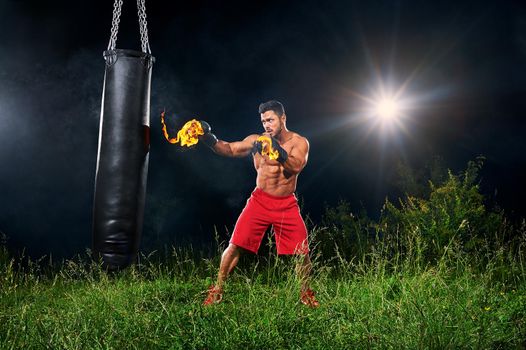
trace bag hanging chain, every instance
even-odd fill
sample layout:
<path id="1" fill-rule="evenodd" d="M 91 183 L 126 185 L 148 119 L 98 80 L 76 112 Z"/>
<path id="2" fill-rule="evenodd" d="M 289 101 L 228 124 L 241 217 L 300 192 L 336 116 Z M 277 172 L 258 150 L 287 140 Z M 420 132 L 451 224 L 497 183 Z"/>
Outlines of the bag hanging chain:
<path id="1" fill-rule="evenodd" d="M 115 0 L 114 4 L 113 13 L 112 24 L 110 40 L 108 47 L 108 50 L 114 50 L 116 46 L 116 44 L 118 29 L 120 21 L 121 10 L 122 8 L 123 0 Z"/>
<path id="2" fill-rule="evenodd" d="M 142 51 L 146 53 L 151 54 L 148 37 L 147 22 L 146 15 L 145 0 L 137 0 L 137 4 L 139 21 L 141 38 L 141 43 Z"/>
<path id="3" fill-rule="evenodd" d="M 141 42 L 141 46 L 142 52 L 146 53 L 151 54 L 148 37 L 147 22 L 146 15 L 145 0 L 137 0 L 137 5 L 139 21 L 140 28 Z M 120 20 L 122 10 L 123 0 L 115 0 L 114 3 L 112 23 L 111 34 L 109 43 L 108 50 L 114 50 L 116 46 L 117 36 Z"/>

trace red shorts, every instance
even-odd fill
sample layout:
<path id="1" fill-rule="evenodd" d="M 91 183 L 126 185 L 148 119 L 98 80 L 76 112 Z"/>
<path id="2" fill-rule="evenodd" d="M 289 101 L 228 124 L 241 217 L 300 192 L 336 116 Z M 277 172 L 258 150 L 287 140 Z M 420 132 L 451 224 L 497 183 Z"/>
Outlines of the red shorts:
<path id="1" fill-rule="evenodd" d="M 297 200 L 294 194 L 287 196 L 275 196 L 268 194 L 257 187 L 253 192 L 237 221 L 230 243 L 250 251 L 254 253 L 258 252 L 260 244 L 267 228 L 271 225 L 273 226 L 277 249 L 278 254 L 308 254 L 307 232 L 305 224 L 301 216 Z"/>

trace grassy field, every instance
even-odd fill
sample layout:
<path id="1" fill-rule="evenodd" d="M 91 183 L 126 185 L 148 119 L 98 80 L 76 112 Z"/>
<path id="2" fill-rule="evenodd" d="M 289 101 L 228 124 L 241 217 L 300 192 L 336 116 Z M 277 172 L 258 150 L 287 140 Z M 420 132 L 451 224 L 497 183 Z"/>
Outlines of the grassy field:
<path id="1" fill-rule="evenodd" d="M 330 265 L 317 262 L 312 284 L 321 303 L 319 309 L 309 309 L 298 303 L 299 283 L 293 272 L 293 261 L 274 257 L 247 257 L 226 285 L 224 304 L 202 308 L 203 292 L 211 284 L 217 260 L 193 260 L 178 250 L 163 262 L 143 260 L 142 264 L 116 274 L 108 275 L 95 264 L 69 261 L 60 266 L 47 269 L 35 263 L 19 269 L 4 255 L 0 293 L 0 348 L 5 349 L 142 349 L 155 348 L 178 349 L 320 349 L 407 348 L 420 349 L 471 348 L 494 349 L 524 348 L 526 344 L 526 277 L 523 262 L 516 261 L 505 267 L 510 273 L 503 279 L 498 254 L 489 260 L 485 269 L 473 268 L 462 256 L 446 257 L 433 266 L 420 267 L 412 260 L 399 261 L 398 266 L 378 252 L 359 262 L 334 259 Z"/>
<path id="2" fill-rule="evenodd" d="M 481 162 L 469 162 L 467 170 L 459 175 L 448 173 L 439 184 L 429 183 L 429 187 L 416 187 L 395 205 L 387 201 L 378 220 L 353 214 L 345 201 L 328 210 L 320 227 L 311 226 L 310 237 L 314 267 L 311 283 L 322 306 L 310 310 L 299 303 L 299 282 L 294 273 L 294 260 L 276 257 L 271 243 L 265 244 L 261 256 L 245 256 L 227 283 L 223 304 L 202 307 L 206 289 L 213 283 L 224 244 L 219 244 L 216 256 L 209 259 L 190 249 L 177 248 L 167 253 L 142 256 L 138 264 L 118 273 L 108 274 L 88 256 L 57 264 L 14 258 L 0 244 L 0 349 L 387 349 L 526 349 L 526 221 L 510 223 L 501 211 L 488 209 L 478 187 L 477 176 Z"/>

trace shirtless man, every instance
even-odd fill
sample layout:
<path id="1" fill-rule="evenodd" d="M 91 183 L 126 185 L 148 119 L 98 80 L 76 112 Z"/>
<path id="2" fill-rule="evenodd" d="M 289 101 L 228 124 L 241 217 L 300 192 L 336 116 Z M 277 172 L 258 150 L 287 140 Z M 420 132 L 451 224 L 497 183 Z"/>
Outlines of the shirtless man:
<path id="1" fill-rule="evenodd" d="M 287 129 L 286 124 L 286 115 L 282 103 L 272 100 L 258 106 L 262 125 L 265 131 L 263 135 L 253 134 L 238 142 L 227 142 L 217 139 L 206 122 L 201 122 L 206 135 L 201 136 L 201 140 L 219 155 L 231 157 L 244 157 L 252 154 L 254 166 L 257 172 L 256 187 L 239 217 L 229 244 L 222 256 L 216 285 L 210 287 L 203 305 L 211 305 L 221 302 L 224 282 L 237 263 L 242 249 L 256 254 L 268 226 L 273 225 L 278 255 L 288 255 L 297 254 L 303 256 L 295 269 L 301 280 L 300 302 L 310 307 L 319 307 L 313 291 L 307 286 L 311 268 L 307 238 L 307 231 L 294 194 L 298 175 L 307 163 L 309 148 L 307 139 Z M 270 157 L 268 153 L 269 145 L 276 153 L 277 157 Z M 257 140 L 261 136 L 267 136 L 266 140 Z"/>

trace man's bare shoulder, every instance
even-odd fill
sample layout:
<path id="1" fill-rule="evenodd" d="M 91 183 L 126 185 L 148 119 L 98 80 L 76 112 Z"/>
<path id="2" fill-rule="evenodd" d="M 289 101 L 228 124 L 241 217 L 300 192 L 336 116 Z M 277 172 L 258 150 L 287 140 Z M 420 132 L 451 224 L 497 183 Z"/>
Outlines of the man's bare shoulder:
<path id="1" fill-rule="evenodd" d="M 301 146 L 309 148 L 309 142 L 307 138 L 295 132 L 292 132 L 291 142 L 295 145 L 293 146 Z"/>

